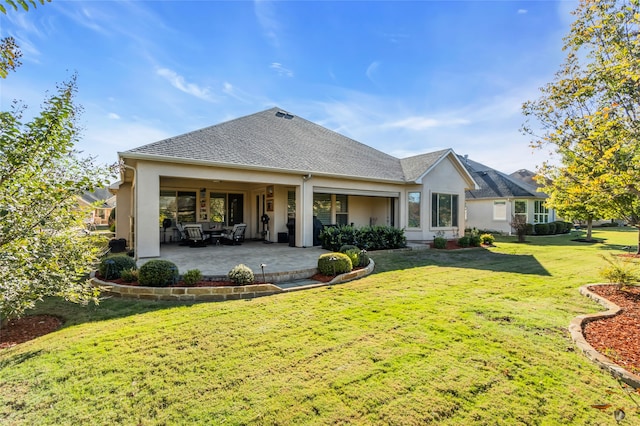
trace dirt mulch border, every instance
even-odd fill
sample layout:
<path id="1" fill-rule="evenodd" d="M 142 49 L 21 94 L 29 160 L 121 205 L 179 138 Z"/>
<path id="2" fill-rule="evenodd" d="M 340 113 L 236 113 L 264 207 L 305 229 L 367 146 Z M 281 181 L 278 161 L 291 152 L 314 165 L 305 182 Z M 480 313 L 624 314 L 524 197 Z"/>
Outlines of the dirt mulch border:
<path id="1" fill-rule="evenodd" d="M 578 288 L 581 294 L 592 299 L 600 304 L 607 310 L 599 313 L 580 315 L 574 318 L 569 325 L 569 330 L 572 339 L 581 352 L 589 359 L 614 376 L 635 389 L 640 389 L 640 376 L 637 375 L 621 367 L 604 355 L 599 352 L 588 343 L 584 335 L 583 330 L 586 324 L 592 321 L 615 316 L 621 312 L 622 308 L 612 302 L 589 290 L 589 287 L 601 285 L 611 285 L 609 284 L 590 284 Z"/>

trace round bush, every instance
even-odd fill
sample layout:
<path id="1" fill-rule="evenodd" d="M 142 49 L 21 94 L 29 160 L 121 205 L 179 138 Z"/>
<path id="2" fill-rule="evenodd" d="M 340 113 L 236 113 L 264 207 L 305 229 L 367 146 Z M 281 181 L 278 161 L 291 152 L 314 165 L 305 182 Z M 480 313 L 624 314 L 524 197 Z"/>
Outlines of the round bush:
<path id="1" fill-rule="evenodd" d="M 228 274 L 229 279 L 236 285 L 246 285 L 254 283 L 254 274 L 250 268 L 243 264 L 239 264 L 232 269 Z"/>
<path id="2" fill-rule="evenodd" d="M 487 245 L 493 245 L 495 239 L 493 235 L 488 233 L 485 233 L 480 236 L 481 243 Z"/>
<path id="3" fill-rule="evenodd" d="M 461 247 L 469 247 L 471 243 L 470 238 L 469 236 L 464 236 L 458 239 L 458 245 Z"/>
<path id="4" fill-rule="evenodd" d="M 335 253 L 326 253 L 320 256 L 318 260 L 318 269 L 321 274 L 326 275 L 335 275 L 350 272 L 353 268 L 352 262 L 349 256 L 343 253 L 333 252 Z"/>
<path id="5" fill-rule="evenodd" d="M 189 286 L 191 286 L 195 285 L 198 281 L 202 280 L 202 275 L 201 271 L 197 269 L 192 269 L 194 270 L 189 270 L 184 274 L 182 278 L 185 284 Z"/>
<path id="6" fill-rule="evenodd" d="M 480 247 L 481 243 L 481 239 L 479 235 L 477 234 L 473 234 L 475 235 L 470 236 L 470 246 L 475 247 Z"/>
<path id="7" fill-rule="evenodd" d="M 174 284 L 178 281 L 179 275 L 177 266 L 172 262 L 165 260 L 154 259 L 149 261 L 140 267 L 138 275 L 139 277 L 138 281 L 141 286 L 164 287 Z"/>
<path id="8" fill-rule="evenodd" d="M 447 244 L 447 240 L 445 238 L 441 237 L 435 237 L 433 243 L 433 247 L 437 249 L 445 249 Z"/>
<path id="9" fill-rule="evenodd" d="M 136 269 L 137 267 L 135 260 L 125 254 L 115 255 L 109 256 L 101 260 L 99 267 L 100 275 L 106 279 L 117 279 L 121 277 L 122 271 L 130 269 Z"/>

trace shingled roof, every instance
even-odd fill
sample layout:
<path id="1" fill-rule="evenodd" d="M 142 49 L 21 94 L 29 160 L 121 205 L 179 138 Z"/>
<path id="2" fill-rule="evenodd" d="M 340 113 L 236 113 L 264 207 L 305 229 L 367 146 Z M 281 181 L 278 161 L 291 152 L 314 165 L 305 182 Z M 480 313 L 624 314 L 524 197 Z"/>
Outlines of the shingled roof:
<path id="1" fill-rule="evenodd" d="M 144 158 L 174 161 L 192 161 L 230 167 L 241 167 L 298 173 L 324 174 L 376 180 L 403 182 L 413 181 L 421 176 L 450 150 L 444 150 L 403 159 L 399 159 L 278 108 L 272 108 L 267 110 L 163 140 L 120 153 L 123 158 Z"/>
<path id="2" fill-rule="evenodd" d="M 121 153 L 123 157 L 134 157 L 138 154 L 170 158 L 177 162 L 181 159 L 205 162 L 219 165 L 238 166 L 292 172 L 338 175 L 396 181 L 404 181 L 399 159 L 389 155 L 297 116 L 293 115 L 278 108 L 272 108 L 267 110 L 150 144 Z"/>
<path id="3" fill-rule="evenodd" d="M 538 192 L 536 187 L 531 185 L 484 165 L 459 156 L 462 163 L 467 169 L 475 181 L 481 188 L 477 190 L 466 191 L 466 196 L 467 200 L 478 199 L 517 198 L 547 198 L 545 194 Z"/>

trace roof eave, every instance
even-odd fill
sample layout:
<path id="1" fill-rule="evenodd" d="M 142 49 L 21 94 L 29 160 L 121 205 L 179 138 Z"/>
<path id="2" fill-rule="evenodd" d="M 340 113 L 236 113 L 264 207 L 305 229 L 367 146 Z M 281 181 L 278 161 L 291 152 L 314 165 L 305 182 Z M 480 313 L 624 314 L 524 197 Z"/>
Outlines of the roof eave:
<path id="1" fill-rule="evenodd" d="M 342 174 L 337 174 L 308 170 L 286 169 L 281 168 L 252 165 L 218 162 L 177 157 L 127 152 L 119 152 L 118 156 L 123 159 L 142 160 L 169 163 L 175 163 L 178 159 L 181 164 L 185 164 L 212 167 L 248 170 L 280 173 L 306 176 L 310 175 L 344 179 L 346 178 L 356 180 L 372 182 L 402 184 L 407 183 L 402 179 L 392 179 L 380 178 Z"/>

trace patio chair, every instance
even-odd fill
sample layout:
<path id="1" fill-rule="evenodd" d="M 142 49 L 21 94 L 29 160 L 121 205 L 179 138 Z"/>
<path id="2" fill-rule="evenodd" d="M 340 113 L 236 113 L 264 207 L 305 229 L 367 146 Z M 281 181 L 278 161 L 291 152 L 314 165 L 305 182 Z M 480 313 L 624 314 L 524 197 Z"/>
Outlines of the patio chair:
<path id="1" fill-rule="evenodd" d="M 200 224 L 189 224 L 182 227 L 190 243 L 190 247 L 205 247 L 207 244 L 207 240 Z"/>
<path id="2" fill-rule="evenodd" d="M 247 225 L 243 223 L 233 225 L 233 229 L 223 232 L 221 236 L 221 241 L 227 244 L 234 245 L 239 244 L 244 241 L 244 236 Z"/>

